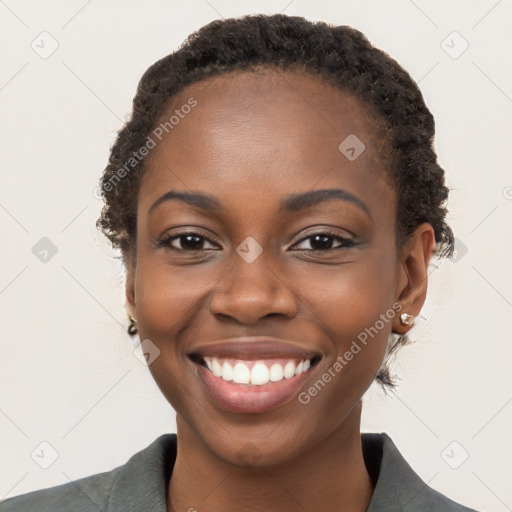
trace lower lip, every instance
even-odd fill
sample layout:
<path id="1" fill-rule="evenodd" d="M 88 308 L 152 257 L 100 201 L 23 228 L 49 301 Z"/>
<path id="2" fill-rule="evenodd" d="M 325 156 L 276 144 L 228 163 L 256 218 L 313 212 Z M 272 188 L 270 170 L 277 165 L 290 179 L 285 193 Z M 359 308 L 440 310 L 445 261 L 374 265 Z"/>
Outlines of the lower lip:
<path id="1" fill-rule="evenodd" d="M 203 366 L 198 365 L 198 374 L 208 390 L 217 402 L 225 409 L 233 412 L 242 413 L 261 413 L 273 409 L 297 396 L 305 378 L 310 373 L 311 368 L 304 372 L 288 379 L 284 378 L 280 381 L 276 382 L 270 382 L 264 385 L 256 386 L 245 385 L 226 381 L 216 376 Z"/>

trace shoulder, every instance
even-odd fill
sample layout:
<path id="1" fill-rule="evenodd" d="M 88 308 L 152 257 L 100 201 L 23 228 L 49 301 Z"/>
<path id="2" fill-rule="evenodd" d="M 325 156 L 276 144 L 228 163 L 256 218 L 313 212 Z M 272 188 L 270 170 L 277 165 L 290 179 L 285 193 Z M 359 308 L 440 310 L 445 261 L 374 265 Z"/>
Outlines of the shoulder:
<path id="1" fill-rule="evenodd" d="M 414 471 L 400 453 L 396 446 L 387 434 L 366 433 L 361 436 L 365 462 L 374 481 L 374 492 L 367 512 L 383 512 L 400 510 L 404 512 L 440 512 L 477 512 L 476 510 L 468 508 L 450 499 L 427 485 Z"/>
<path id="2" fill-rule="evenodd" d="M 61 512 L 73 510 L 79 512 L 105 510 L 113 484 L 122 466 L 111 471 L 97 474 L 50 488 L 34 491 L 0 502 L 0 512 L 7 512 L 36 511 L 41 512 Z"/>
<path id="3" fill-rule="evenodd" d="M 166 478 L 172 467 L 172 458 L 175 454 L 175 434 L 164 434 L 158 438 L 145 448 L 135 454 L 124 464 L 109 471 L 92 475 L 53 487 L 34 491 L 0 501 L 0 512 L 94 512 L 112 510 L 119 510 L 117 506 L 120 500 L 129 502 L 132 495 L 134 506 L 140 500 L 144 500 L 154 503 L 165 500 Z M 132 510 L 130 506 L 126 509 Z"/>

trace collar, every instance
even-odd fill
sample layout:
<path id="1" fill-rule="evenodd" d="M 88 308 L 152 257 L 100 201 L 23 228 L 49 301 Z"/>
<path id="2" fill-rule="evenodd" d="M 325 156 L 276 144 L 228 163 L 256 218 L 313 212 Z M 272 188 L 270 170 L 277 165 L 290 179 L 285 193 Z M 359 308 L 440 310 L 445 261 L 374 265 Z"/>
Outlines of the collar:
<path id="1" fill-rule="evenodd" d="M 442 511 L 471 512 L 471 510 L 455 503 L 429 487 L 413 470 L 402 456 L 389 436 L 384 433 L 362 433 L 361 437 L 364 460 L 374 486 L 374 491 L 367 512 L 428 511 Z M 177 434 L 163 434 L 146 448 L 132 456 L 126 464 L 114 470 L 117 474 L 110 491 L 107 512 L 138 512 L 144 510 L 150 510 L 154 512 L 167 512 L 166 498 L 167 488 L 175 462 L 177 450 Z"/>

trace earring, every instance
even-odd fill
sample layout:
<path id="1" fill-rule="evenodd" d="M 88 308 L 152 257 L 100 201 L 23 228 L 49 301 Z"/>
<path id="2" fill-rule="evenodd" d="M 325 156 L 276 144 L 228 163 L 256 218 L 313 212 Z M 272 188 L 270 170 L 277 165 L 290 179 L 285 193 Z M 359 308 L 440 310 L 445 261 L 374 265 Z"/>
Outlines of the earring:
<path id="1" fill-rule="evenodd" d="M 127 331 L 129 335 L 134 335 L 138 333 L 137 322 L 137 320 L 133 318 L 129 313 L 128 316 L 129 324 L 127 330 Z"/>
<path id="2" fill-rule="evenodd" d="M 413 315 L 406 313 L 402 313 L 400 316 L 400 321 L 402 325 L 413 325 L 414 323 L 414 319 L 415 319 L 414 315 Z"/>

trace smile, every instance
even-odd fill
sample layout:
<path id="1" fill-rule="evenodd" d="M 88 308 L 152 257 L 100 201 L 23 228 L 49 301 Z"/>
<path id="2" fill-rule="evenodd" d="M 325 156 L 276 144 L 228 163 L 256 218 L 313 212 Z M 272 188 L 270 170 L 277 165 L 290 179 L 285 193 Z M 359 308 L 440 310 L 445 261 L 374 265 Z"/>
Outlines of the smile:
<path id="1" fill-rule="evenodd" d="M 284 379 L 288 379 L 305 372 L 311 367 L 311 359 L 306 359 L 298 361 L 293 359 L 283 360 L 270 359 L 270 360 L 247 361 L 213 357 L 204 357 L 206 367 L 215 376 L 227 382 L 252 386 L 260 386 L 281 381 Z"/>
<path id="2" fill-rule="evenodd" d="M 193 349 L 188 354 L 188 359 L 194 363 L 195 374 L 199 377 L 206 400 L 222 410 L 239 413 L 261 413 L 269 411 L 294 399 L 298 394 L 304 385 L 304 381 L 323 357 L 318 351 L 269 340 L 251 340 L 243 339 L 236 342 L 213 343 Z"/>

